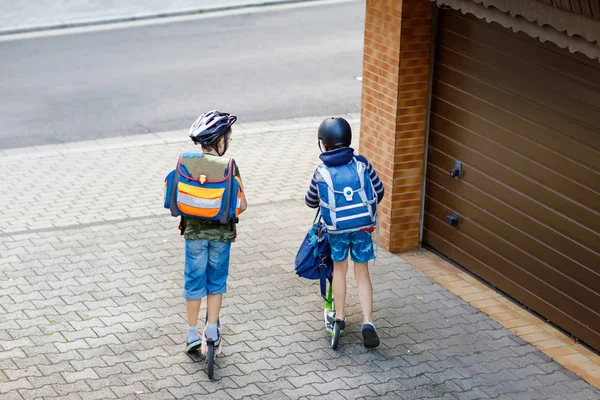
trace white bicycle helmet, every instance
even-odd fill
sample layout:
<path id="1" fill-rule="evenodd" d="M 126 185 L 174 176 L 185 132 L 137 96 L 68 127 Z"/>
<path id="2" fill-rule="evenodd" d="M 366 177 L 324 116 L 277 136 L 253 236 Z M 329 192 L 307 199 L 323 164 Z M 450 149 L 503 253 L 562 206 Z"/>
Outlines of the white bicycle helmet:
<path id="1" fill-rule="evenodd" d="M 217 143 L 219 139 L 229 133 L 232 125 L 236 122 L 237 117 L 234 115 L 213 110 L 201 115 L 192 125 L 189 130 L 189 136 L 195 144 L 199 144 L 205 147 L 213 147 L 219 154 Z M 228 141 L 225 141 L 225 149 L 223 153 L 227 150 L 228 145 Z"/>

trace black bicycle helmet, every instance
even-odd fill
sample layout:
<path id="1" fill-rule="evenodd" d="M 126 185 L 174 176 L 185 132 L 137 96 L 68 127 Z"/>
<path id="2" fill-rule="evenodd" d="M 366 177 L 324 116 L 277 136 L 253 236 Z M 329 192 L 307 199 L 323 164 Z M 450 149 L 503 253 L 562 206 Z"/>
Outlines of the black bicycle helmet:
<path id="1" fill-rule="evenodd" d="M 195 144 L 199 144 L 205 147 L 212 147 L 219 155 L 223 155 L 218 152 L 218 140 L 229 133 L 232 125 L 236 122 L 237 117 L 234 115 L 213 110 L 201 115 L 189 129 L 189 136 Z M 226 152 L 228 146 L 228 142 L 226 139 L 223 154 Z"/>
<path id="2" fill-rule="evenodd" d="M 327 150 L 331 150 L 342 147 L 348 147 L 351 145 L 352 135 L 350 124 L 344 119 L 340 117 L 336 118 L 332 117 L 325 120 L 320 124 L 318 131 L 319 147 L 321 142 L 324 144 Z"/>

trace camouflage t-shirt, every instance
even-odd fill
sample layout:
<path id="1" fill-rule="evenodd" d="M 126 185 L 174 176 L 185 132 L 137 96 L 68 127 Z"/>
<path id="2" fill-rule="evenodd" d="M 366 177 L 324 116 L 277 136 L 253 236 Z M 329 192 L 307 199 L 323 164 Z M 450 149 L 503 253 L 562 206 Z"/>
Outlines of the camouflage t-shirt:
<path id="1" fill-rule="evenodd" d="M 224 242 L 233 242 L 235 239 L 235 223 L 233 220 L 226 224 L 222 224 L 218 221 L 212 221 L 190 218 L 186 218 L 184 234 L 185 239 L 206 240 Z"/>
<path id="2" fill-rule="evenodd" d="M 235 241 L 235 233 L 236 225 L 234 219 L 227 224 L 222 224 L 218 221 L 214 221 L 191 218 L 185 218 L 185 223 L 184 238 L 194 240 L 206 240 L 224 242 L 231 242 Z M 235 175 L 242 179 L 236 164 Z"/>

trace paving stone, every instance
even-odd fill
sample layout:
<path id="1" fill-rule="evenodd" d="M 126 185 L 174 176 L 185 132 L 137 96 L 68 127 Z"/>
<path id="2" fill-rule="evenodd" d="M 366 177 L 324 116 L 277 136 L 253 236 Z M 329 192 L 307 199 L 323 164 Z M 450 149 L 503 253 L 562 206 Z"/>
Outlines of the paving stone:
<path id="1" fill-rule="evenodd" d="M 123 381 L 119 375 L 111 375 L 105 378 L 96 379 L 88 381 L 89 386 L 95 391 L 100 390 L 107 388 L 117 387 L 127 385 Z"/>
<path id="2" fill-rule="evenodd" d="M 107 365 L 101 358 L 97 357 L 94 358 L 82 360 L 75 360 L 70 362 L 72 366 L 73 366 L 75 370 L 80 371 L 90 368 L 95 369 L 93 368 L 100 367 L 104 367 Z"/>
<path id="3" fill-rule="evenodd" d="M 163 367 L 154 369 L 150 369 L 150 372 L 158 379 L 163 379 L 170 376 L 184 375 L 188 372 L 181 366 L 177 364 L 166 368 Z M 154 358 L 153 361 L 157 361 Z"/>
<path id="4" fill-rule="evenodd" d="M 310 385 L 305 385 L 299 388 L 293 389 L 285 389 L 281 391 L 290 399 L 295 400 L 305 397 L 310 396 L 321 395 L 313 386 L 309 384 Z"/>
<path id="5" fill-rule="evenodd" d="M 147 381 L 143 382 L 145 386 L 149 389 L 150 393 L 159 393 L 164 390 L 166 390 L 173 387 L 177 387 L 181 384 L 173 377 L 163 378 L 165 379 Z"/>
<path id="6" fill-rule="evenodd" d="M 140 382 L 135 383 L 130 385 L 113 387 L 110 389 L 116 394 L 118 398 L 124 398 L 125 396 L 143 394 L 149 392 L 146 386 Z"/>
<path id="7" fill-rule="evenodd" d="M 55 364 L 47 365 L 41 365 L 38 367 L 44 376 L 51 375 L 55 373 L 70 372 L 75 372 L 74 367 L 67 361 L 63 361 Z"/>
<path id="8" fill-rule="evenodd" d="M 547 397 L 541 394 L 541 393 L 534 389 L 528 389 L 524 391 L 521 391 L 518 393 L 509 394 L 509 398 L 513 399 L 514 400 L 534 400 L 543 399 L 547 398 Z"/>
<path id="9" fill-rule="evenodd" d="M 369 385 L 369 388 L 375 392 L 379 395 L 384 395 L 391 392 L 403 391 L 407 388 L 403 385 L 401 380 L 393 379 L 383 383 Z"/>
<path id="10" fill-rule="evenodd" d="M 265 393 L 254 384 L 251 384 L 244 387 L 235 389 L 227 389 L 226 391 L 232 398 L 236 399 L 240 399 L 254 395 L 262 395 Z"/>
<path id="11" fill-rule="evenodd" d="M 144 382 L 144 383 L 156 380 L 156 378 L 149 370 L 145 370 L 135 374 L 120 374 L 119 377 L 122 382 L 126 385 L 131 385 L 137 382 Z"/>
<path id="12" fill-rule="evenodd" d="M 15 365 L 21 369 L 27 368 L 32 366 L 49 365 L 50 363 L 49 359 L 44 355 L 38 355 L 33 357 L 21 358 L 16 358 L 12 360 L 8 360 L 0 361 L 0 369 L 11 368 Z"/>
<path id="13" fill-rule="evenodd" d="M 4 395 L 9 394 L 14 391 L 21 389 L 29 389 L 34 388 L 30 381 L 26 378 L 21 378 L 16 380 L 7 382 L 2 382 L 0 385 L 0 394 Z"/>
<path id="14" fill-rule="evenodd" d="M 46 386 L 36 389 L 20 389 L 19 392 L 23 399 L 29 400 L 30 399 L 35 399 L 51 397 L 57 397 L 58 393 L 50 386 Z"/>
<path id="15" fill-rule="evenodd" d="M 352 387 L 345 382 L 341 377 L 336 379 L 328 380 L 324 383 L 313 383 L 312 386 L 318 391 L 323 394 L 328 394 L 331 392 L 337 391 L 345 389 L 351 389 Z"/>
<path id="16" fill-rule="evenodd" d="M 568 397 L 574 392 L 560 381 L 556 383 L 552 384 L 551 383 L 541 387 L 535 389 L 537 390 L 548 398 L 551 398 L 555 396 L 560 395 Z"/>
<path id="17" fill-rule="evenodd" d="M 79 380 L 98 379 L 99 377 L 95 371 L 91 367 L 81 371 L 71 372 L 65 372 L 62 374 L 65 379 L 68 383 L 71 383 Z"/>
<path id="18" fill-rule="evenodd" d="M 41 377 L 37 377 L 29 378 L 29 380 L 34 388 L 42 388 L 46 386 L 57 384 L 61 384 L 66 383 L 66 381 L 63 376 L 59 373 L 54 373 L 52 374 L 47 374 Z"/>
<path id="19" fill-rule="evenodd" d="M 84 381 L 80 380 L 73 383 L 61 384 L 56 384 L 52 385 L 55 391 L 62 397 L 67 395 L 90 391 L 90 386 Z"/>
<path id="20" fill-rule="evenodd" d="M 295 386 L 293 387 L 299 388 L 310 384 L 317 383 L 322 383 L 326 381 L 319 374 L 314 372 L 311 372 L 305 375 L 296 377 L 290 377 L 286 379 Z"/>
<path id="21" fill-rule="evenodd" d="M 282 392 L 280 391 L 286 389 L 290 390 L 295 388 L 283 375 L 277 379 L 271 379 L 267 382 L 259 382 L 255 384 L 262 392 L 266 394 L 270 394 L 274 392 Z"/>
<path id="22" fill-rule="evenodd" d="M 109 388 L 104 388 L 96 391 L 86 392 L 83 396 L 85 400 L 98 400 L 109 399 L 118 398 L 116 394 Z"/>
<path id="23" fill-rule="evenodd" d="M 200 383 L 194 382 L 188 386 L 180 387 L 172 387 L 168 389 L 171 394 L 176 398 L 179 399 L 189 395 L 195 396 L 200 395 L 206 395 L 207 392 Z M 212 394 L 210 398 L 213 398 Z"/>
<path id="24" fill-rule="evenodd" d="M 27 368 L 17 369 L 4 369 L 3 371 L 6 376 L 12 381 L 14 381 L 24 377 L 39 377 L 43 375 L 38 368 L 34 366 L 31 366 Z"/>

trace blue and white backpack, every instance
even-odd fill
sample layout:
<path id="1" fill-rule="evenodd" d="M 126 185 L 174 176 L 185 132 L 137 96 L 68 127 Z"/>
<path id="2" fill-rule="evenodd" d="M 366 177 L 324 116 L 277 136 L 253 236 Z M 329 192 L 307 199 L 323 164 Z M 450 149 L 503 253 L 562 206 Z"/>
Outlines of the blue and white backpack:
<path id="1" fill-rule="evenodd" d="M 328 167 L 322 164 L 317 168 L 316 178 L 322 218 L 325 223 L 328 233 L 335 234 L 365 230 L 375 227 L 377 222 L 377 195 L 367 170 L 367 164 L 354 157 L 352 161 L 343 165 Z"/>

